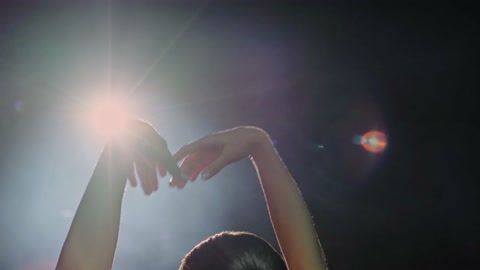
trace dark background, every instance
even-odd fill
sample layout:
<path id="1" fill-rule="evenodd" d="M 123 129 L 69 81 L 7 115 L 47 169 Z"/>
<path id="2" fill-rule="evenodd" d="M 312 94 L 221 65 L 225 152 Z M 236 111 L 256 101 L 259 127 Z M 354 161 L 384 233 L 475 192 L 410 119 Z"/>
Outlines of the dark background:
<path id="1" fill-rule="evenodd" d="M 23 208 L 37 204 L 46 197 L 35 195 L 37 179 L 20 171 L 33 170 L 40 175 L 46 168 L 63 167 L 45 176 L 43 193 L 59 201 L 47 205 L 77 204 L 98 154 L 87 154 L 90 161 L 79 186 L 60 184 L 61 191 L 51 187 L 59 184 L 57 178 L 68 179 L 70 167 L 65 165 L 73 155 L 80 155 L 72 145 L 83 145 L 82 136 L 71 125 L 70 107 L 79 106 L 76 100 L 83 95 L 88 96 L 97 90 L 83 91 L 74 85 L 105 78 L 108 60 L 104 49 L 108 43 L 107 29 L 111 29 L 111 75 L 114 87 L 129 82 L 121 91 L 125 96 L 159 54 L 163 55 L 139 88 L 132 95 L 142 106 L 141 116 L 170 132 L 165 136 L 177 146 L 213 131 L 240 125 L 257 125 L 267 130 L 276 141 L 278 149 L 298 183 L 310 208 L 331 269 L 453 269 L 478 266 L 478 191 L 475 177 L 479 129 L 477 118 L 478 63 L 476 58 L 479 42 L 477 16 L 472 4 L 453 4 L 392 1 L 336 4 L 307 2 L 227 1 L 194 2 L 112 1 L 110 27 L 107 19 L 108 1 L 84 1 L 77 3 L 12 1 L 0 4 L 0 147 L 2 151 L 0 194 L 1 269 L 20 269 L 31 262 L 55 259 L 70 222 L 61 223 L 53 244 L 40 237 L 41 229 L 33 233 L 36 222 Z M 243 195 L 232 205 L 237 211 L 224 219 L 223 229 L 251 230 L 274 243 L 274 236 L 267 219 L 264 205 L 252 206 Z M 375 155 L 352 143 L 353 137 L 374 129 L 384 131 L 389 139 L 386 152 Z M 131 270 L 141 266 L 146 269 L 171 268 L 179 264 L 143 254 L 130 254 Z M 170 246 L 175 245 L 175 238 L 189 238 L 197 229 L 187 226 L 171 233 Z M 196 236 L 173 257 L 180 258 L 199 240 L 214 232 L 207 231 Z M 249 181 L 244 192 L 256 192 L 256 202 L 263 203 L 257 182 Z M 25 237 L 36 239 L 27 252 L 21 242 Z M 49 147 L 30 149 L 50 141 L 58 150 L 49 152 Z M 65 193 L 72 201 L 58 199 L 56 193 Z M 235 174 L 234 178 L 254 175 L 250 167 L 245 175 Z M 119 245 L 120 256 L 128 256 Z M 154 119 L 158 112 L 164 116 Z M 75 195 L 68 195 L 69 187 Z"/>

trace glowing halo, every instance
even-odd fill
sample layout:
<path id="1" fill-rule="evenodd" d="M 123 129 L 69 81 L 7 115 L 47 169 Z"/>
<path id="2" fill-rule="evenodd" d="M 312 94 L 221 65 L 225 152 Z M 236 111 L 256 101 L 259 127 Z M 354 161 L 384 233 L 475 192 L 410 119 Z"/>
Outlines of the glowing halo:
<path id="1" fill-rule="evenodd" d="M 94 133 L 102 137 L 106 138 L 110 137 L 114 135 L 119 135 L 123 133 L 125 129 L 128 119 L 130 119 L 130 114 L 128 106 L 123 102 L 117 100 L 107 99 L 98 101 L 91 106 L 88 110 L 88 126 L 92 129 Z"/>
<path id="2" fill-rule="evenodd" d="M 377 153 L 379 153 L 384 151 L 387 145 L 387 140 L 386 136 L 383 132 L 377 131 L 369 131 L 362 136 L 360 142 L 361 146 L 366 150 L 370 152 Z"/>

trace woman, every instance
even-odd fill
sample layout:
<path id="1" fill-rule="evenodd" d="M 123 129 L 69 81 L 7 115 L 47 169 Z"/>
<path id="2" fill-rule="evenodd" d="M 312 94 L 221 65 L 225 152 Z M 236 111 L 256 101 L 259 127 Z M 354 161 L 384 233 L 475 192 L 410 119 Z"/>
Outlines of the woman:
<path id="1" fill-rule="evenodd" d="M 241 270 L 254 269 L 262 270 L 287 269 L 292 270 L 315 269 L 327 269 L 325 258 L 311 219 L 309 211 L 295 182 L 276 151 L 269 137 L 263 130 L 253 127 L 239 127 L 209 135 L 183 147 L 171 157 L 164 140 L 152 127 L 144 122 L 134 121 L 130 125 L 128 135 L 115 138 L 105 147 L 82 199 L 63 247 L 57 266 L 57 270 L 111 269 L 117 242 L 122 199 L 127 178 L 134 187 L 140 182 L 146 194 L 149 195 L 158 189 L 156 166 L 163 178 L 168 170 L 172 175 L 169 186 L 182 188 L 190 181 L 194 181 L 200 176 L 206 180 L 210 179 L 226 166 L 234 162 L 250 157 L 255 166 L 265 197 L 271 221 L 285 261 L 278 255 L 268 243 L 253 234 L 227 232 L 213 236 L 198 245 L 182 259 L 181 270 L 213 269 Z M 134 164 L 140 179 L 136 179 L 133 168 Z M 175 163 L 183 160 L 180 169 Z"/>

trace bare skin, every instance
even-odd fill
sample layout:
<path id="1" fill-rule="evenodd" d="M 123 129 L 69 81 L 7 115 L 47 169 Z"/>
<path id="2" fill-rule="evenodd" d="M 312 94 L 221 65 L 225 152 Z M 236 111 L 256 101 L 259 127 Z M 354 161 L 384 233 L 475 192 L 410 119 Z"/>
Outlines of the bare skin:
<path id="1" fill-rule="evenodd" d="M 263 190 L 273 227 L 289 270 L 327 269 L 326 260 L 315 230 L 311 216 L 300 192 L 293 178 L 282 161 L 268 135 L 263 130 L 253 127 L 240 127 L 210 135 L 183 147 L 174 156 L 175 160 L 185 159 L 180 168 L 189 175 L 189 180 L 194 182 L 200 173 L 206 181 L 214 176 L 226 166 L 234 162 L 250 157 L 254 164 Z M 185 180 L 173 178 L 170 184 L 181 188 L 186 184 Z"/>
<path id="2" fill-rule="evenodd" d="M 183 189 L 189 180 L 193 182 L 200 175 L 207 180 L 214 176 L 226 166 L 237 161 L 250 157 L 254 164 L 264 193 L 273 227 L 289 270 L 327 269 L 324 255 L 312 222 L 309 211 L 295 182 L 280 158 L 267 134 L 263 130 L 252 127 L 239 127 L 210 135 L 183 147 L 172 158 L 164 141 L 153 128 L 141 124 L 132 129 L 134 138 L 141 137 L 145 143 L 113 143 L 107 147 L 102 155 L 78 209 L 61 253 L 57 269 L 111 269 L 117 241 L 120 216 L 121 202 L 125 185 L 128 178 L 133 186 L 137 185 L 138 181 L 132 171 L 134 162 L 145 194 L 150 194 L 158 188 L 158 180 L 155 173 L 155 166 L 159 167 L 161 177 L 165 176 L 167 170 L 173 175 L 169 185 Z M 179 170 L 175 162 L 184 160 Z"/>
<path id="3" fill-rule="evenodd" d="M 158 168 L 161 176 L 165 176 L 167 169 L 171 174 L 181 178 L 181 172 L 172 159 L 165 142 L 149 124 L 139 121 L 134 121 L 129 124 L 129 132 L 123 139 L 113 138 L 103 151 L 77 210 L 67 237 L 63 246 L 56 270 L 70 270 L 111 269 L 117 244 L 121 210 L 121 204 L 127 179 L 128 178 L 133 186 L 137 186 L 139 180 L 144 191 L 148 195 L 158 189 L 158 183 L 156 169 Z M 134 163 L 140 180 L 134 175 Z"/>

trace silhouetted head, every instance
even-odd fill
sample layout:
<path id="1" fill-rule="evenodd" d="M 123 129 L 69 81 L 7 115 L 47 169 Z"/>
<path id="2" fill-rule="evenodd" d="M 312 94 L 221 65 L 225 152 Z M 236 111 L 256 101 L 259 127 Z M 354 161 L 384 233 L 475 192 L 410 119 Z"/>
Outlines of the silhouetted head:
<path id="1" fill-rule="evenodd" d="M 193 248 L 183 259 L 179 270 L 287 270 L 286 265 L 279 253 L 277 253 L 271 245 L 263 239 L 251 233 L 245 232 L 229 232 L 228 231 L 214 235 L 203 241 Z"/>

